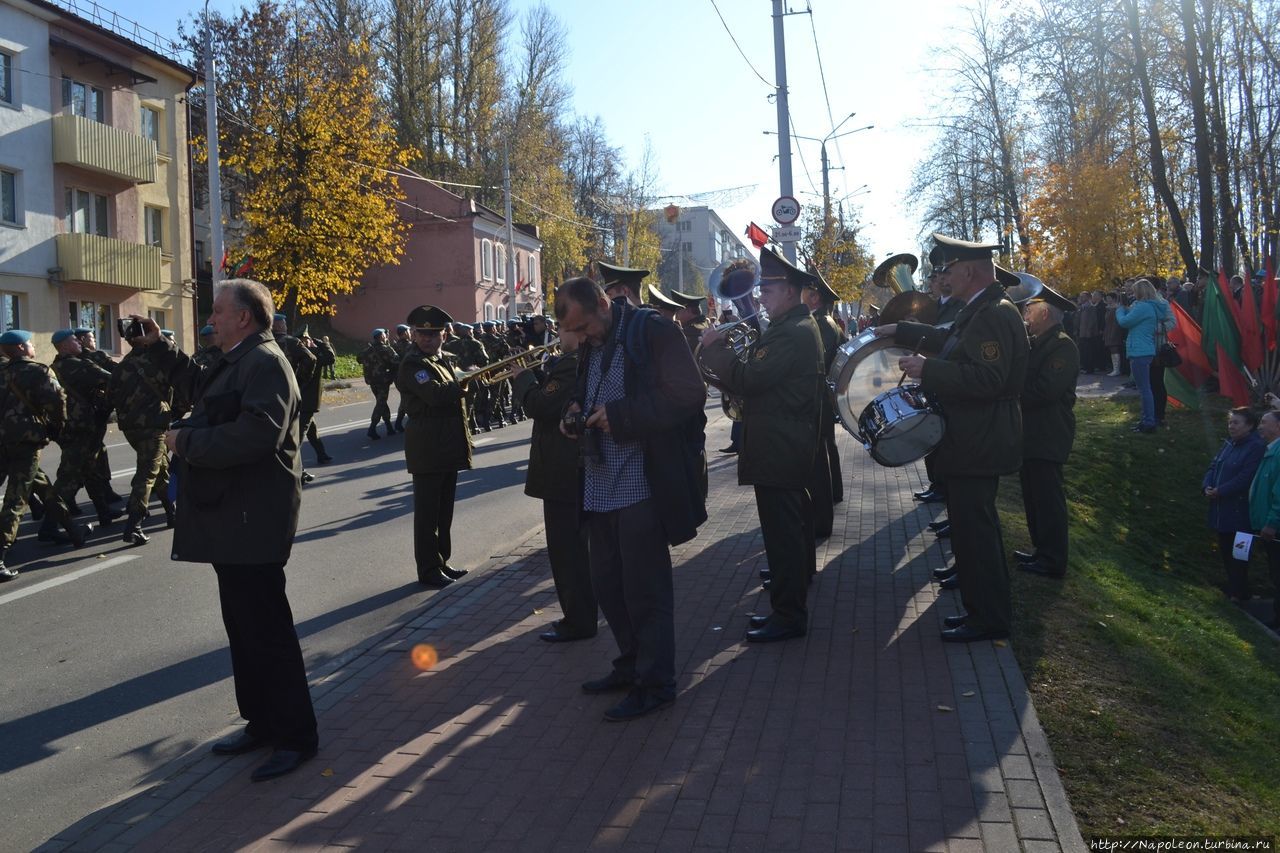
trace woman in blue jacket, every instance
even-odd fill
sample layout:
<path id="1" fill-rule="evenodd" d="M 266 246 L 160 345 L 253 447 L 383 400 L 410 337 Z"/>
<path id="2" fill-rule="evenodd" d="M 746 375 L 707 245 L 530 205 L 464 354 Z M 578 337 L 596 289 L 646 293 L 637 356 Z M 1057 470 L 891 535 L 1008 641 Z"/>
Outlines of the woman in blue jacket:
<path id="1" fill-rule="evenodd" d="M 1232 547 L 1236 532 L 1253 530 L 1250 518 L 1249 490 L 1267 447 L 1257 432 L 1258 414 L 1246 406 L 1230 410 L 1227 427 L 1228 437 L 1205 473 L 1202 484 L 1202 493 L 1210 500 L 1208 517 L 1209 525 L 1218 535 L 1219 549 L 1227 577 L 1226 592 L 1232 600 L 1243 601 L 1249 598 L 1247 578 L 1248 562 L 1235 559 Z"/>
<path id="2" fill-rule="evenodd" d="M 1125 345 L 1133 376 L 1141 397 L 1142 414 L 1138 425 L 1132 429 L 1137 432 L 1148 433 L 1155 431 L 1157 424 L 1154 399 L 1151 383 L 1151 364 L 1156 352 L 1156 337 L 1159 323 L 1172 321 L 1171 311 L 1166 303 L 1158 298 L 1153 285 L 1147 279 L 1141 279 L 1133 284 L 1133 300 L 1131 304 L 1117 309 L 1116 320 L 1121 326 L 1128 330 Z"/>

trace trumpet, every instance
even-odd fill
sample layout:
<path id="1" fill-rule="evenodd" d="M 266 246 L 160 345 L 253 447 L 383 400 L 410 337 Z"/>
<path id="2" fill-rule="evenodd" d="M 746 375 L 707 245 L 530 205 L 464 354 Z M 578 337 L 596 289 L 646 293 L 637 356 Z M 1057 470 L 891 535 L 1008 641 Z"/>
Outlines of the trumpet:
<path id="1" fill-rule="evenodd" d="M 459 384 L 465 386 L 474 381 L 487 385 L 497 384 L 510 378 L 520 371 L 542 365 L 549 358 L 560 354 L 560 342 L 558 337 L 547 344 L 517 353 L 471 371 L 461 373 L 458 377 Z"/>

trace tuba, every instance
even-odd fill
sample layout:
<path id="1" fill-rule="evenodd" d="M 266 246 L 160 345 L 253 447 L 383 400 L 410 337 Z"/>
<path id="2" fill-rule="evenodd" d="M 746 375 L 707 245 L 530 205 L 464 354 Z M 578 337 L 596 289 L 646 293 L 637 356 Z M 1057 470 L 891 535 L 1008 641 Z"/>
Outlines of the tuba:
<path id="1" fill-rule="evenodd" d="M 1024 272 L 1015 272 L 1019 281 L 1017 285 L 1006 287 L 1005 292 L 1006 298 L 1018 306 L 1038 296 L 1044 290 L 1044 283 L 1034 275 Z"/>
<path id="2" fill-rule="evenodd" d="M 913 276 L 918 266 L 918 260 L 915 255 L 908 253 L 902 253 L 891 256 L 877 266 L 872 275 L 872 281 L 875 286 L 893 290 L 896 294 L 916 290 Z"/>
<path id="3" fill-rule="evenodd" d="M 710 275 L 707 286 L 709 294 L 717 301 L 731 301 L 742 320 L 718 325 L 716 329 L 724 335 L 728 344 L 740 361 L 746 362 L 749 349 L 759 338 L 759 321 L 760 307 L 754 293 L 761 279 L 761 267 L 755 259 L 748 257 L 738 257 L 723 262 Z M 694 356 L 706 381 L 721 391 L 722 409 L 729 420 L 741 420 L 741 399 L 727 391 L 723 386 L 718 375 L 700 360 L 701 344 L 695 349 Z"/>
<path id="4" fill-rule="evenodd" d="M 918 257 L 909 253 L 900 253 L 890 257 L 877 266 L 872 276 L 872 283 L 878 287 L 893 290 L 895 294 L 880 311 L 876 325 L 896 323 L 909 318 L 928 324 L 934 324 L 937 314 L 937 304 L 927 293 L 917 290 L 913 275 L 918 266 Z"/>

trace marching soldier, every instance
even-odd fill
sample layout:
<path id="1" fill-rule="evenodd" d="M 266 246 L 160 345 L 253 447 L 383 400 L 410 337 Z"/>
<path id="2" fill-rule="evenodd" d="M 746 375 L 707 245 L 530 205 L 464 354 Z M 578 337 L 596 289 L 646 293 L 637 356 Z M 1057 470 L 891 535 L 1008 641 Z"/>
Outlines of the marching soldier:
<path id="1" fill-rule="evenodd" d="M 394 350 L 388 345 L 386 329 L 378 328 L 373 330 L 370 343 L 357 356 L 357 361 L 362 367 L 364 380 L 371 389 L 375 402 L 367 437 L 373 440 L 381 439 L 376 429 L 379 422 L 384 420 L 388 437 L 394 433 L 388 401 L 390 387 L 395 378 L 398 361 Z"/>
<path id="2" fill-rule="evenodd" d="M 998 282 L 992 252 L 1000 246 L 975 243 L 935 234 L 935 269 L 964 305 L 950 330 L 909 322 L 877 326 L 877 336 L 892 336 L 898 344 L 937 355 L 915 355 L 899 358 L 899 367 L 946 411 L 947 427 L 936 453 L 935 464 L 946 479 L 948 515 L 954 526 L 951 537 L 964 613 L 946 618 L 942 639 L 947 642 L 967 642 L 1008 637 L 1012 616 L 1008 573 L 996 502 L 1000 476 L 1020 469 L 1022 458 L 1022 417 L 1018 398 L 1022 390 L 1029 349 L 1025 325 Z"/>
<path id="3" fill-rule="evenodd" d="M 54 333 L 51 340 L 58 353 L 52 363 L 52 369 L 65 392 L 67 421 L 56 440 L 61 449 L 61 458 L 53 488 L 69 507 L 80 488 L 85 487 L 96 510 L 100 526 L 106 526 L 122 516 L 124 511 L 112 507 L 108 500 L 106 484 L 96 475 L 97 459 L 102 450 L 102 442 L 97 428 L 102 412 L 109 411 L 108 392 L 112 374 L 83 354 L 81 345 L 71 329 L 63 329 Z M 52 518 L 47 513 L 41 529 L 42 538 L 51 538 L 56 535 Z"/>
<path id="4" fill-rule="evenodd" d="M 397 356 L 397 363 L 412 346 L 412 341 L 409 327 L 405 324 L 397 324 L 395 331 L 395 338 L 391 341 L 391 345 Z M 404 432 L 403 425 L 405 414 L 403 397 L 399 403 L 394 425 L 397 432 Z"/>
<path id="5" fill-rule="evenodd" d="M 725 389 L 743 399 L 743 443 L 738 462 L 739 484 L 754 486 L 771 579 L 770 592 L 772 611 L 768 616 L 753 616 L 746 637 L 750 642 L 771 642 L 804 636 L 807 631 L 807 589 L 815 567 L 814 513 L 807 489 L 818 444 L 818 424 L 823 376 L 823 351 L 819 331 L 800 295 L 805 287 L 816 286 L 816 279 L 766 248 L 761 250 L 760 303 L 772 318 L 768 328 L 749 350 L 745 361 L 739 359 L 714 326 L 703 331 L 700 358 L 720 379 Z"/>
<path id="6" fill-rule="evenodd" d="M 199 331 L 200 346 L 192 356 L 193 360 L 203 368 L 212 366 L 221 355 L 221 349 L 213 342 L 214 330 L 212 325 L 205 325 Z"/>
<path id="7" fill-rule="evenodd" d="M 164 509 L 167 527 L 172 527 L 174 522 L 174 506 L 168 495 L 168 456 L 163 437 L 172 422 L 173 390 L 166 375 L 142 350 L 142 337 L 129 340 L 131 350 L 122 360 L 112 378 L 108 394 L 117 414 L 117 425 L 136 454 L 137 461 L 127 508 L 126 528 L 121 540 L 132 545 L 146 544 L 150 538 L 140 529 L 153 491 L 159 499 Z"/>
<path id="8" fill-rule="evenodd" d="M 0 335 L 0 353 L 3 357 L 0 387 L 0 464 L 6 479 L 6 490 L 0 512 L 0 581 L 13 580 L 18 574 L 17 570 L 4 564 L 5 555 L 16 539 L 21 518 L 33 489 L 41 495 L 46 516 L 52 516 L 65 530 L 76 548 L 83 546 L 87 528 L 73 521 L 61 499 L 39 467 L 39 452 L 51 439 L 58 436 L 65 422 L 65 405 L 63 393 L 48 367 L 33 360 L 35 352 L 31 333 L 24 330 L 10 330 Z"/>
<path id="9" fill-rule="evenodd" d="M 299 421 L 300 436 L 305 434 L 320 405 L 320 371 L 315 353 L 298 338 L 287 334 L 287 316 L 282 313 L 274 313 L 271 331 L 275 341 L 285 356 L 294 372 L 296 384 L 300 392 Z M 307 472 L 304 465 L 300 480 L 304 484 L 314 481 L 314 475 Z"/>
<path id="10" fill-rule="evenodd" d="M 474 370 L 489 364 L 490 358 L 483 344 L 473 336 L 473 327 L 465 323 L 454 322 L 451 326 L 455 335 L 443 345 L 443 350 L 455 358 L 457 371 L 465 372 Z M 467 404 L 469 421 L 468 425 L 471 434 L 475 435 L 482 429 L 486 432 L 490 431 L 489 413 L 490 387 L 481 382 L 472 382 L 464 389 Z"/>
<path id="11" fill-rule="evenodd" d="M 488 399 L 486 404 L 487 412 L 487 421 L 490 426 L 504 427 L 506 420 L 505 407 L 510 398 L 510 385 L 507 379 L 487 386 Z M 512 353 L 504 335 L 499 334 L 498 325 L 495 321 L 487 321 L 482 324 L 483 332 L 480 336 L 480 341 L 490 361 L 484 363 L 502 360 Z"/>
<path id="12" fill-rule="evenodd" d="M 838 472 L 838 456 L 834 461 L 830 456 L 835 452 L 835 420 L 834 401 L 824 382 L 820 393 L 821 408 L 819 418 L 819 441 L 809 486 L 809 490 L 813 505 L 815 538 L 822 539 L 830 537 L 834 522 L 834 504 L 839 502 L 834 494 L 837 483 L 841 486 L 840 500 L 843 500 L 842 481 L 838 474 L 833 477 L 833 472 Z M 827 375 L 834 360 L 840 339 L 840 331 L 829 313 L 839 297 L 819 274 L 814 274 L 812 283 L 803 290 L 803 301 L 818 329 L 823 348 L 823 377 Z"/>
<path id="13" fill-rule="evenodd" d="M 105 443 L 105 438 L 111 411 L 110 406 L 104 411 L 99 411 L 97 431 L 102 449 L 98 456 L 97 467 L 94 474 L 105 486 L 108 499 L 111 503 L 124 503 L 124 497 L 115 492 L 111 485 L 112 474 Z M 96 347 L 96 335 L 92 329 L 80 327 L 73 330 L 82 347 L 84 357 L 94 361 L 113 375 L 118 364 L 105 352 Z"/>
<path id="14" fill-rule="evenodd" d="M 305 329 L 299 341 L 312 352 L 316 360 L 316 370 L 305 387 L 300 387 L 300 435 L 305 436 L 317 457 L 317 464 L 325 464 L 334 460 L 326 452 L 323 443 L 318 434 L 315 417 L 322 403 L 323 391 L 323 377 L 327 368 L 331 367 L 336 361 L 336 355 L 327 341 L 312 338 Z"/>
<path id="15" fill-rule="evenodd" d="M 472 468 L 472 440 L 467 425 L 465 395 L 452 366 L 441 355 L 444 330 L 453 319 L 441 309 L 426 304 L 411 311 L 406 322 L 411 326 L 414 345 L 400 363 L 395 381 L 409 416 L 405 442 L 405 455 L 408 472 L 413 476 L 414 512 L 414 555 L 419 583 L 431 588 L 443 588 L 467 573 L 450 565 L 452 524 L 458 471 Z"/>

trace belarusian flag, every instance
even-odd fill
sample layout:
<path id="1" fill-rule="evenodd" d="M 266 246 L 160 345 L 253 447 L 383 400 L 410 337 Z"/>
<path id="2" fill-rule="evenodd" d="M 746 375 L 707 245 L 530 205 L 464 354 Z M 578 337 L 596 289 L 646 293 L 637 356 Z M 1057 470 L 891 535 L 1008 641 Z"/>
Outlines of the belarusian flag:
<path id="1" fill-rule="evenodd" d="M 1232 312 L 1227 304 L 1229 297 L 1224 297 L 1221 287 L 1209 286 L 1205 288 L 1204 297 L 1202 348 L 1215 369 L 1220 370 L 1221 366 L 1217 361 L 1221 350 L 1237 369 L 1240 364 L 1240 336 Z"/>

